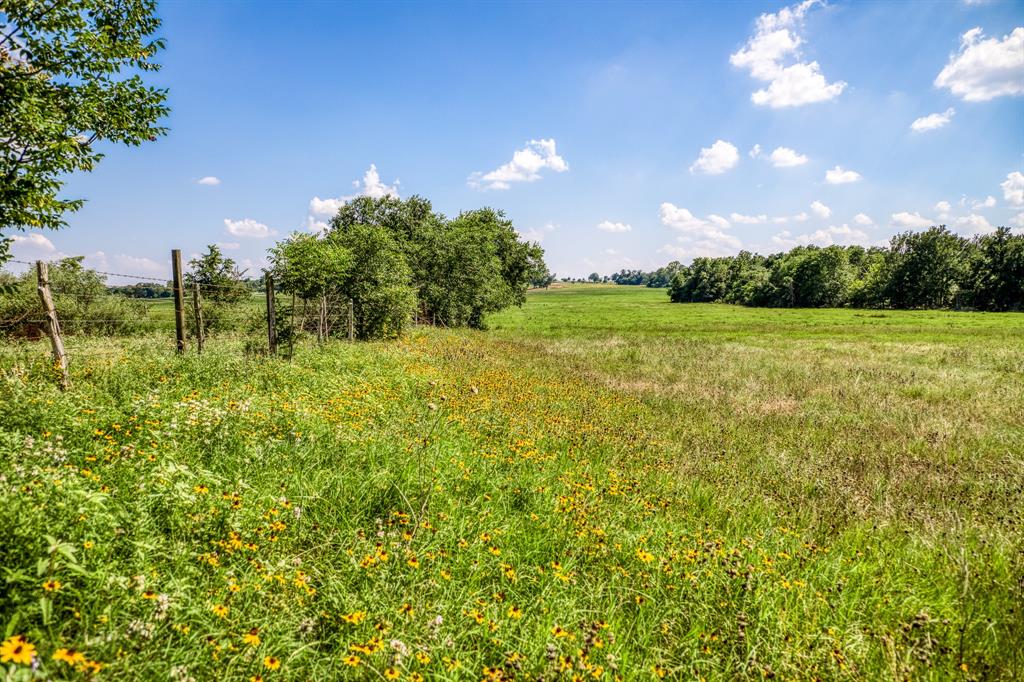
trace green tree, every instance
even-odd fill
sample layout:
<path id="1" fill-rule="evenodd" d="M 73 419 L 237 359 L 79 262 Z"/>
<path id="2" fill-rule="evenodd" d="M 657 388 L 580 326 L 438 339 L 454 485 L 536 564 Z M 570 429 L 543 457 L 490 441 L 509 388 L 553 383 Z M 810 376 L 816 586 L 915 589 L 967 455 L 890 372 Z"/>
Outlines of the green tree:
<path id="1" fill-rule="evenodd" d="M 922 232 L 905 232 L 892 237 L 886 261 L 886 280 L 885 295 L 892 307 L 899 308 L 942 308 L 952 306 L 956 299 L 960 283 L 965 273 L 965 240 L 941 226 L 931 228 Z"/>
<path id="2" fill-rule="evenodd" d="M 968 266 L 968 281 L 973 305 L 983 310 L 1002 311 L 1015 311 L 1024 310 L 1024 235 L 1014 235 L 1007 227 L 999 227 L 995 232 L 975 238 L 972 259 Z"/>
<path id="3" fill-rule="evenodd" d="M 190 270 L 184 276 L 185 283 L 190 286 L 198 284 L 204 301 L 214 301 L 220 303 L 235 303 L 247 297 L 249 292 L 244 280 L 245 271 L 239 269 L 233 259 L 225 257 L 216 244 L 209 244 L 205 253 L 189 262 Z"/>
<path id="4" fill-rule="evenodd" d="M 412 273 L 395 238 L 384 227 L 369 225 L 354 225 L 334 236 L 339 245 L 351 253 L 352 262 L 339 290 L 344 299 L 352 299 L 354 304 L 355 334 L 360 339 L 390 338 L 399 335 L 409 323 L 416 304 L 416 293 L 411 283 Z"/>
<path id="5" fill-rule="evenodd" d="M 340 303 L 340 290 L 349 272 L 352 261 L 352 254 L 333 238 L 300 233 L 295 233 L 270 249 L 270 257 L 275 283 L 282 291 L 294 294 L 302 300 L 304 312 L 308 301 L 316 301 L 319 312 L 317 319 L 317 335 L 322 341 L 328 332 L 328 298 L 332 295 Z M 301 329 L 305 318 L 303 314 L 299 325 Z"/>
<path id="6" fill-rule="evenodd" d="M 63 228 L 66 213 L 81 208 L 82 200 L 57 197 L 67 173 L 91 170 L 103 155 L 94 146 L 102 140 L 135 146 L 166 133 L 156 122 L 168 113 L 165 90 L 146 86 L 141 74 L 160 68 L 151 58 L 164 46 L 163 40 L 151 38 L 161 23 L 155 15 L 155 0 L 0 0 L 0 211 L 0 229 Z M 0 234 L 0 265 L 8 259 L 10 241 Z"/>

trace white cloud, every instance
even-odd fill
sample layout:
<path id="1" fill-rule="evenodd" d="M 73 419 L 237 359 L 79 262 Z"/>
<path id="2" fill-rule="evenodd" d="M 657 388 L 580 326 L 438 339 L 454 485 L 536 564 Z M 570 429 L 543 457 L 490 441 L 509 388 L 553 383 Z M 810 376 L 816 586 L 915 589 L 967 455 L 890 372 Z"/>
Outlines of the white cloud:
<path id="1" fill-rule="evenodd" d="M 724 231 L 727 227 L 727 222 L 719 216 L 710 216 L 706 219 L 698 218 L 685 208 L 679 207 L 665 201 L 660 207 L 660 219 L 662 224 L 681 233 L 677 238 L 678 245 L 666 245 L 660 250 L 679 258 L 727 255 L 734 253 L 742 246 L 740 240 Z"/>
<path id="2" fill-rule="evenodd" d="M 716 226 L 722 229 L 728 229 L 730 225 L 729 221 L 725 219 L 725 218 L 715 214 L 708 214 L 707 220 Z"/>
<path id="3" fill-rule="evenodd" d="M 962 34 L 959 52 L 951 56 L 949 61 L 935 79 L 934 86 L 948 88 L 954 94 L 967 101 L 986 101 L 1000 96 L 1024 94 L 1024 27 L 1018 27 L 1000 40 L 996 38 L 983 39 L 984 33 L 980 27 L 975 27 Z"/>
<path id="4" fill-rule="evenodd" d="M 803 41 L 799 33 L 804 16 L 811 7 L 821 3 L 817 0 L 806 0 L 798 4 L 784 8 L 773 14 L 763 14 L 758 18 L 754 35 L 750 37 L 744 47 L 730 56 L 730 63 L 739 68 L 747 69 L 753 78 L 769 83 L 767 88 L 758 90 L 751 94 L 751 100 L 756 104 L 777 108 L 795 106 L 830 100 L 840 96 L 847 83 L 840 81 L 829 84 L 823 75 L 817 62 L 801 62 L 799 48 Z"/>
<path id="5" fill-rule="evenodd" d="M 872 218 L 864 213 L 859 213 L 854 216 L 853 221 L 856 224 L 864 226 L 869 226 L 875 224 Z"/>
<path id="6" fill-rule="evenodd" d="M 217 246 L 224 250 L 236 250 L 242 247 L 239 242 L 218 242 Z"/>
<path id="7" fill-rule="evenodd" d="M 972 236 L 987 233 L 993 231 L 993 227 L 985 217 L 977 214 L 969 214 L 971 215 L 955 218 L 954 225 L 958 231 Z"/>
<path id="8" fill-rule="evenodd" d="M 816 200 L 809 206 L 818 217 L 825 218 L 831 217 L 832 209 L 821 202 Z"/>
<path id="9" fill-rule="evenodd" d="M 488 173 L 476 172 L 471 175 L 467 182 L 472 188 L 502 190 L 509 189 L 512 183 L 537 181 L 542 177 L 539 171 L 547 169 L 557 172 L 569 171 L 569 164 L 556 152 L 556 143 L 554 139 L 542 139 L 540 140 L 530 140 L 523 149 L 516 150 L 511 161 Z"/>
<path id="10" fill-rule="evenodd" d="M 107 254 L 101 250 L 85 256 L 83 263 L 86 267 L 107 272 L 114 272 L 160 278 L 169 278 L 170 266 L 169 260 L 163 264 L 146 257 L 140 257 L 127 254 Z M 125 281 L 136 281 L 111 276 L 108 281 L 112 282 Z"/>
<path id="11" fill-rule="evenodd" d="M 327 222 L 317 218 L 324 218 L 328 219 L 334 217 L 345 204 L 360 196 L 367 196 L 373 198 L 393 197 L 398 198 L 400 181 L 396 180 L 391 186 L 381 181 L 379 173 L 375 165 L 371 163 L 361 181 L 357 180 L 352 182 L 353 187 L 357 190 L 354 194 L 333 198 L 322 199 L 318 196 L 314 196 L 309 203 L 309 214 L 306 221 L 306 226 L 310 231 L 321 232 L 325 231 L 329 226 Z"/>
<path id="12" fill-rule="evenodd" d="M 808 163 L 808 157 L 798 153 L 792 149 L 784 147 L 778 147 L 771 153 L 770 158 L 773 165 L 778 168 L 799 166 Z"/>
<path id="13" fill-rule="evenodd" d="M 762 149 L 760 144 L 756 144 L 749 150 L 748 154 L 752 159 L 760 156 Z"/>
<path id="14" fill-rule="evenodd" d="M 227 233 L 237 237 L 261 239 L 268 238 L 277 234 L 277 233 L 266 225 L 249 218 L 239 220 L 223 219 Z"/>
<path id="15" fill-rule="evenodd" d="M 934 130 L 942 127 L 948 124 L 956 111 L 951 107 L 941 113 L 935 113 L 915 119 L 911 124 L 911 130 L 915 132 L 924 132 Z"/>
<path id="16" fill-rule="evenodd" d="M 809 233 L 794 236 L 786 230 L 773 236 L 772 242 L 782 247 L 791 248 L 800 245 L 814 244 L 820 246 L 845 245 L 868 245 L 872 242 L 870 236 L 863 231 L 844 224 L 840 226 L 832 226 Z"/>
<path id="17" fill-rule="evenodd" d="M 1020 206 L 1024 205 L 1024 174 L 1018 171 L 1015 171 L 1008 174 L 1005 181 L 999 185 L 1003 191 L 1004 200 L 1012 206 Z"/>
<path id="18" fill-rule="evenodd" d="M 40 259 L 53 256 L 58 251 L 50 239 L 41 233 L 33 232 L 29 232 L 24 234 L 14 234 L 9 237 L 13 240 L 12 251 L 18 258 L 31 259 L 33 258 Z"/>
<path id="19" fill-rule="evenodd" d="M 542 242 L 546 234 L 555 230 L 558 226 L 556 223 L 548 222 L 539 228 L 534 227 L 520 232 L 520 236 L 527 242 Z"/>
<path id="20" fill-rule="evenodd" d="M 597 225 L 597 229 L 606 232 L 617 233 L 628 232 L 632 230 L 632 225 L 620 222 L 613 222 L 608 220 L 604 220 Z"/>
<path id="21" fill-rule="evenodd" d="M 221 184 L 221 180 L 217 177 L 213 176 L 205 176 L 197 180 L 197 184 L 207 186 L 215 186 Z"/>
<path id="22" fill-rule="evenodd" d="M 763 214 L 759 215 L 746 215 L 733 212 L 730 214 L 730 218 L 733 222 L 741 224 L 760 224 L 768 221 L 768 216 Z"/>
<path id="23" fill-rule="evenodd" d="M 699 157 L 689 168 L 691 173 L 702 173 L 712 175 L 720 174 L 736 166 L 739 160 L 739 154 L 737 148 L 730 143 L 719 139 L 708 148 L 702 148 Z"/>
<path id="24" fill-rule="evenodd" d="M 309 209 L 310 213 L 315 216 L 333 217 L 347 201 L 346 197 L 321 199 L 319 196 L 315 196 L 310 200 Z"/>
<path id="25" fill-rule="evenodd" d="M 946 218 L 951 210 L 951 204 L 947 201 L 940 201 L 935 204 L 933 208 L 939 214 L 939 218 L 942 219 Z"/>
<path id="26" fill-rule="evenodd" d="M 895 225 L 906 228 L 926 228 L 934 225 L 934 221 L 928 218 L 921 216 L 918 212 L 911 213 L 906 211 L 891 214 L 891 222 Z"/>
<path id="27" fill-rule="evenodd" d="M 825 177 L 825 181 L 830 184 L 845 184 L 855 182 L 861 179 L 862 176 L 857 172 L 850 170 L 846 170 L 838 165 L 832 169 L 826 171 Z"/>
<path id="28" fill-rule="evenodd" d="M 1024 212 L 1020 212 L 1012 220 L 1014 224 L 1018 227 L 1024 227 Z"/>
<path id="29" fill-rule="evenodd" d="M 972 208 L 976 210 L 983 208 L 990 208 L 995 206 L 997 202 L 994 196 L 989 195 L 983 200 L 977 200 L 972 202 Z"/>
<path id="30" fill-rule="evenodd" d="M 806 222 L 809 218 L 809 216 L 805 211 L 793 216 L 792 220 L 799 222 Z M 831 215 L 831 209 L 828 209 L 828 214 Z M 819 204 L 821 203 L 816 201 L 815 204 Z"/>

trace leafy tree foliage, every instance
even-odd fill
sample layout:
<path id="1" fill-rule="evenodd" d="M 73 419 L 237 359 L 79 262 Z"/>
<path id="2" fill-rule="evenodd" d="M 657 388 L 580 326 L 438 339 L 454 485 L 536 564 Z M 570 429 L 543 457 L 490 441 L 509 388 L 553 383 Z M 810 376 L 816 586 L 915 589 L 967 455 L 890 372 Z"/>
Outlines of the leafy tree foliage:
<path id="1" fill-rule="evenodd" d="M 417 195 L 404 200 L 393 197 L 373 198 L 363 196 L 346 203 L 331 221 L 327 239 L 338 238 L 345 244 L 344 235 L 360 226 L 378 227 L 391 237 L 411 275 L 410 283 L 415 292 L 416 312 L 420 319 L 442 325 L 482 327 L 487 314 L 512 305 L 522 305 L 526 289 L 539 277 L 549 278 L 540 245 L 521 242 L 511 223 L 501 212 L 486 208 L 462 213 L 451 220 L 434 211 L 429 201 Z M 360 255 L 353 250 L 353 257 L 358 263 Z M 360 266 L 353 264 L 354 272 Z"/>
<path id="2" fill-rule="evenodd" d="M 374 225 L 355 225 L 333 238 L 352 255 L 351 265 L 340 286 L 340 293 L 346 299 L 353 299 L 355 335 L 360 339 L 390 338 L 398 335 L 406 327 L 416 304 L 416 293 L 411 283 L 412 273 L 404 257 L 399 243 L 386 227 Z"/>
<path id="3" fill-rule="evenodd" d="M 742 251 L 735 257 L 697 258 L 688 266 L 678 268 L 668 289 L 672 302 L 721 302 L 770 307 L 805 307 L 926 308 L 971 307 L 983 310 L 1024 310 L 1024 235 L 1014 235 L 1008 228 L 998 228 L 994 233 L 967 240 L 940 226 L 920 232 L 904 232 L 893 237 L 888 248 L 798 246 L 788 252 L 763 256 Z"/>
<path id="4" fill-rule="evenodd" d="M 204 254 L 190 261 L 189 265 L 191 269 L 184 276 L 185 283 L 190 286 L 198 284 L 204 301 L 214 301 L 220 303 L 235 303 L 249 296 L 249 290 L 243 279 L 245 273 L 238 268 L 234 260 L 224 256 L 220 248 L 214 244 L 210 244 Z"/>
<path id="5" fill-rule="evenodd" d="M 103 155 L 93 145 L 102 140 L 137 146 L 166 132 L 157 123 L 167 112 L 166 91 L 144 85 L 142 74 L 160 68 L 151 58 L 164 46 L 162 39 L 151 38 L 161 23 L 155 15 L 155 0 L 0 0 L 0 211 L 0 229 L 59 228 L 65 225 L 64 215 L 81 207 L 82 200 L 57 197 L 67 173 L 91 170 Z M 9 258 L 9 241 L 0 235 L 0 264 Z"/>

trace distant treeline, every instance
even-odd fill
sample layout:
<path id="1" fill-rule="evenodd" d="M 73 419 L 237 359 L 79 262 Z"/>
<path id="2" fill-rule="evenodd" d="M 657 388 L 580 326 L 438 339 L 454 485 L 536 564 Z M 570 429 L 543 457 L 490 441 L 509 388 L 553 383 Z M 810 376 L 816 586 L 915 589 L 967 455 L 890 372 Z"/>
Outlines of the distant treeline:
<path id="1" fill-rule="evenodd" d="M 650 272 L 645 272 L 641 270 L 623 270 L 610 276 L 610 281 L 624 285 L 642 285 L 653 288 L 664 288 L 670 286 L 673 278 L 684 267 L 677 261 L 672 261 L 666 266 Z"/>
<path id="2" fill-rule="evenodd" d="M 669 282 L 669 294 L 672 302 L 721 302 L 764 307 L 844 307 L 912 309 L 967 308 L 990 311 L 1024 311 L 1024 235 L 1015 235 L 1003 226 L 992 233 L 966 240 L 941 226 L 919 232 L 906 232 L 893 236 L 888 247 L 832 246 L 827 247 L 799 246 L 787 252 L 764 256 L 743 251 L 733 257 L 697 258 L 688 266 L 679 266 Z"/>

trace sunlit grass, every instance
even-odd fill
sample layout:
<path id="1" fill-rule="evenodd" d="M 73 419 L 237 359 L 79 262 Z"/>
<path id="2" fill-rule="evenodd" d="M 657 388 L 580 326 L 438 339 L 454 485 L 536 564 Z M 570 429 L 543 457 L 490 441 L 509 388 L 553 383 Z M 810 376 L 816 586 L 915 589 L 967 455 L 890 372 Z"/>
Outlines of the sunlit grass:
<path id="1" fill-rule="evenodd" d="M 579 679 L 708 678 L 1013 678 L 1021 673 L 1021 530 L 1024 436 L 1024 316 L 846 311 L 779 311 L 668 304 L 663 291 L 578 286 L 532 294 L 525 308 L 495 316 L 487 333 L 420 329 L 396 343 L 302 345 L 292 362 L 245 357 L 242 339 L 212 339 L 203 356 L 176 357 L 168 335 L 119 342 L 70 338 L 74 389 L 58 392 L 42 344 L 0 349 L 1 564 L 0 624 L 32 645 L 40 676 L 199 679 Z M 4 664 L 23 677 L 32 670 L 13 659 Z"/>

